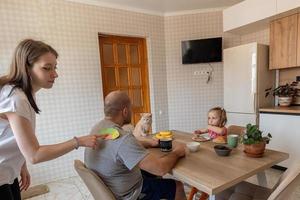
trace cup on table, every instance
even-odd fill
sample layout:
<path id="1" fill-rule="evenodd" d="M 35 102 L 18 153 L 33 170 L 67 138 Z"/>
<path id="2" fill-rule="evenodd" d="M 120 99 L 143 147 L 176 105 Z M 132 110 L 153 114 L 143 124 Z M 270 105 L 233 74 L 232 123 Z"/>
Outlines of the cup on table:
<path id="1" fill-rule="evenodd" d="M 172 138 L 161 138 L 163 139 L 159 139 L 159 146 L 161 151 L 163 152 L 167 152 L 172 151 Z"/>
<path id="2" fill-rule="evenodd" d="M 227 142 L 228 146 L 233 148 L 237 147 L 238 143 L 239 135 L 235 134 L 229 134 L 227 137 Z"/>

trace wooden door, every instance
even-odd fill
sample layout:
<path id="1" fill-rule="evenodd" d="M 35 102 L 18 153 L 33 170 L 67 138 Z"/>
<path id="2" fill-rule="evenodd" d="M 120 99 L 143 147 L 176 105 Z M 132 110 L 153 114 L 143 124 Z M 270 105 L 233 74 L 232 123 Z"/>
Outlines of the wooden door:
<path id="1" fill-rule="evenodd" d="M 102 80 L 104 97 L 113 90 L 120 90 L 126 92 L 129 96 L 131 100 L 133 113 L 132 118 L 132 124 L 136 124 L 140 118 L 140 113 L 150 112 L 150 106 L 149 87 L 147 63 L 146 40 L 143 38 L 123 37 L 119 36 L 103 35 L 99 35 L 99 41 L 101 64 Z"/>
<path id="2" fill-rule="evenodd" d="M 297 66 L 297 28 L 298 14 L 293 15 L 289 16 L 279 19 L 273 21 L 270 25 L 270 69 L 279 69 L 284 68 L 293 67 Z"/>

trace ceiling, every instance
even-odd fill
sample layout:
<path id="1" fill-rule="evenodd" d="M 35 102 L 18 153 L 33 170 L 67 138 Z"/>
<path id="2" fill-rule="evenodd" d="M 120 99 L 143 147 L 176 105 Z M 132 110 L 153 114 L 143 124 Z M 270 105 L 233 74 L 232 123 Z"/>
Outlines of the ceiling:
<path id="1" fill-rule="evenodd" d="M 244 0 L 68 0 L 71 1 L 102 6 L 107 7 L 128 10 L 152 14 L 161 15 L 172 15 L 188 13 L 204 10 L 208 10 L 221 9 L 233 5 Z"/>

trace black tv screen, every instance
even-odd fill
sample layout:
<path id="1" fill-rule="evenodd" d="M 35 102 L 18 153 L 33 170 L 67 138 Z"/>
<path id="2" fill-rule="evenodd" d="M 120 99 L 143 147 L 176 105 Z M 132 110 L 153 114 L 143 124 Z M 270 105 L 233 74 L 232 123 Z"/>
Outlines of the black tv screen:
<path id="1" fill-rule="evenodd" d="M 223 38 L 220 37 L 216 38 L 212 38 L 202 39 L 183 41 L 181 42 L 182 52 L 182 64 L 206 63 L 213 62 L 221 62 L 222 60 L 222 39 Z"/>

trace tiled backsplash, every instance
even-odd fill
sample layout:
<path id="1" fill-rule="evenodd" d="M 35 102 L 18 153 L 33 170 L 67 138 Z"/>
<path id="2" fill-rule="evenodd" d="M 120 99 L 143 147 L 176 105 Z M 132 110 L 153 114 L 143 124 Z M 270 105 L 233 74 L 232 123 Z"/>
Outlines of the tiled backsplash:
<path id="1" fill-rule="evenodd" d="M 294 81 L 296 81 L 296 76 L 300 76 L 300 67 L 296 67 L 294 68 L 284 69 L 280 70 L 279 84 L 282 85 L 287 84 L 285 83 L 290 83 Z"/>

